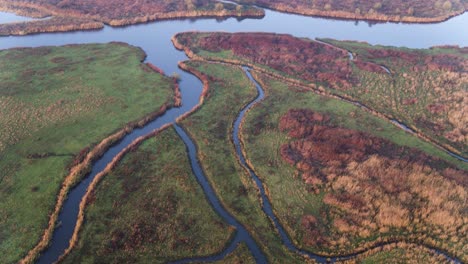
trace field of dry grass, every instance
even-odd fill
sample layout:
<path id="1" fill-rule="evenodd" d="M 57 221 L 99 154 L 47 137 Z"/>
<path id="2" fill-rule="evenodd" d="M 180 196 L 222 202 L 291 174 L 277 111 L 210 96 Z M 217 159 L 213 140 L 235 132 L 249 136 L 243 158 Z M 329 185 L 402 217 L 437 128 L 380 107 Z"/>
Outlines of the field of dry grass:
<path id="1" fill-rule="evenodd" d="M 468 54 L 468 47 L 461 48 L 456 46 L 435 47 L 428 49 L 410 49 L 379 46 L 371 46 L 364 43 L 352 42 L 341 42 L 330 40 L 324 40 L 352 52 L 357 55 L 354 64 L 358 69 L 361 62 L 383 65 L 391 71 L 391 79 L 384 75 L 360 70 L 359 79 L 360 84 L 346 94 L 352 97 L 380 112 L 387 113 L 428 136 L 465 156 L 468 155 L 468 129 L 466 125 L 468 121 Z"/>
<path id="2" fill-rule="evenodd" d="M 75 1 L 63 0 L 31 0 L 27 1 L 11 0 L 0 0 L 0 10 L 4 11 L 13 12 L 23 15 L 34 17 L 41 17 L 50 16 L 53 18 L 40 21 L 32 21 L 8 24 L 0 24 L 0 35 L 21 35 L 44 32 L 58 32 L 89 29 L 95 29 L 102 28 L 104 23 L 113 26 L 120 26 L 147 22 L 156 20 L 186 18 L 209 17 L 260 17 L 264 16 L 263 10 L 257 8 L 226 3 L 222 3 L 214 0 L 168 0 L 134 1 L 119 0 L 107 1 L 93 1 L 92 4 L 88 1 L 84 0 Z"/>
<path id="3" fill-rule="evenodd" d="M 468 2 L 464 0 L 415 0 L 411 1 L 399 0 L 389 1 L 375 0 L 371 1 L 367 0 L 346 0 L 338 1 L 316 0 L 233 0 L 242 4 L 254 4 L 263 7 L 285 12 L 305 15 L 318 16 L 347 19 L 354 19 L 401 22 L 417 23 L 438 22 L 443 21 L 453 16 L 464 13 L 468 7 Z"/>
<path id="4" fill-rule="evenodd" d="M 249 33 L 202 33 L 190 32 L 176 35 L 174 41 L 182 46 L 191 57 L 249 65 L 253 67 L 293 83 L 299 83 L 314 89 L 357 101 L 384 115 L 401 121 L 430 140 L 463 156 L 468 156 L 468 142 L 467 117 L 468 57 L 467 48 L 453 47 L 436 47 L 429 49 L 414 49 L 374 46 L 365 43 L 324 40 L 334 45 L 333 46 L 306 39 L 301 39 L 290 36 L 266 33 L 257 34 Z M 354 54 L 355 60 L 349 60 L 347 53 L 348 49 Z M 391 73 L 386 72 L 381 66 L 385 66 Z"/>
<path id="5" fill-rule="evenodd" d="M 335 102 L 293 89 L 287 84 L 262 76 L 261 80 L 269 94 L 263 103 L 250 112 L 243 133 L 248 156 L 270 190 L 270 196 L 281 220 L 289 229 L 291 234 L 302 247 L 326 254 L 345 254 L 367 248 L 377 241 L 383 242 L 396 240 L 411 241 L 443 249 L 466 261 L 467 256 L 464 247 L 468 242 L 463 234 L 467 231 L 466 199 L 467 171 L 439 159 L 412 147 L 406 146 L 397 140 L 402 139 L 396 133 L 396 128 L 363 113 L 354 107 L 334 107 Z M 413 144 L 420 141 L 413 137 Z M 279 100 L 285 97 L 289 100 Z"/>

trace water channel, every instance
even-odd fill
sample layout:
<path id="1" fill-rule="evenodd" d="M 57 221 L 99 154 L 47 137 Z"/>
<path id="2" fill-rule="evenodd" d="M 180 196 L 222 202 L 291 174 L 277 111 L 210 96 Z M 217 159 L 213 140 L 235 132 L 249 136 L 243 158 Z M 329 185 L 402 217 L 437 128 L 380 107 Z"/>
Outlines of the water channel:
<path id="1" fill-rule="evenodd" d="M 202 87 L 201 82 L 194 76 L 184 71 L 180 70 L 177 66 L 178 61 L 187 59 L 184 53 L 176 50 L 169 39 L 178 32 L 195 30 L 203 31 L 250 32 L 264 32 L 287 33 L 298 37 L 317 38 L 333 38 L 341 40 L 353 40 L 366 41 L 372 44 L 403 46 L 414 48 L 425 48 L 437 45 L 451 45 L 468 46 L 468 13 L 453 18 L 447 21 L 436 24 L 409 24 L 387 23 L 370 24 L 365 22 L 360 22 L 309 17 L 287 14 L 266 10 L 266 16 L 262 19 L 250 19 L 240 20 L 232 18 L 223 20 L 208 19 L 163 21 L 117 28 L 106 26 L 103 30 L 60 33 L 51 33 L 23 36 L 0 37 L 0 48 L 51 46 L 71 44 L 92 43 L 104 43 L 114 41 L 125 42 L 142 48 L 148 55 L 147 60 L 162 69 L 168 74 L 178 73 L 181 78 L 182 107 L 170 109 L 162 116 L 140 129 L 135 130 L 121 141 L 108 150 L 93 166 L 91 174 L 69 193 L 69 196 L 59 217 L 59 224 L 53 235 L 51 245 L 41 256 L 38 263 L 52 263 L 61 255 L 68 246 L 69 240 L 75 227 L 79 204 L 87 188 L 95 175 L 104 169 L 113 157 L 139 136 L 147 134 L 165 124 L 174 122 L 177 117 L 193 108 L 198 102 Z M 195 174 L 197 163 L 195 154 L 191 154 L 191 142 L 189 138 L 185 138 L 183 129 L 176 126 L 176 129 L 186 144 Z M 0 12 L 0 23 L 19 21 L 20 17 L 10 14 Z M 234 241 L 248 241 L 252 238 L 247 232 L 243 233 L 242 228 L 238 228 Z M 207 197 L 212 205 L 216 210 L 216 196 L 209 186 L 204 189 Z M 235 219 L 226 212 L 224 219 L 229 223 L 238 226 Z M 259 250 L 254 253 L 258 262 L 265 263 Z M 259 246 L 247 243 L 252 252 Z M 222 259 L 223 252 L 210 260 Z M 233 242 L 225 251 L 232 251 Z M 202 179 L 203 175 L 196 175 L 198 180 Z M 222 215 L 221 209 L 217 209 L 218 214 Z M 281 237 L 287 235 L 282 233 L 280 228 Z"/>

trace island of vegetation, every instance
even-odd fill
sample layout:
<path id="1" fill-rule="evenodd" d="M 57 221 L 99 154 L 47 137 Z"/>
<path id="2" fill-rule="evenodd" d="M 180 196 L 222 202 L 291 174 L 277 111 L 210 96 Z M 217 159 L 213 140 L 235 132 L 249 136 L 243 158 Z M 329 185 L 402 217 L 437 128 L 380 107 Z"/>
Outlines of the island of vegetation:
<path id="1" fill-rule="evenodd" d="M 19 48 L 0 51 L 0 153 L 0 254 L 3 263 L 14 263 L 25 257 L 31 261 L 48 243 L 55 225 L 55 221 L 69 189 L 89 171 L 92 162 L 114 142 L 121 138 L 135 127 L 140 126 L 162 113 L 176 101 L 174 80 L 154 71 L 151 67 L 143 63 L 146 54 L 140 49 L 121 43 L 73 45 L 59 47 Z"/>
<path id="2" fill-rule="evenodd" d="M 60 1 L 50 0 L 0 0 L 0 10 L 32 17 L 52 17 L 47 19 L 15 23 L 0 24 L 0 35 L 21 35 L 45 32 L 59 32 L 76 30 L 99 29 L 105 25 L 120 26 L 166 19 L 194 18 L 203 17 L 264 17 L 264 11 L 255 7 L 231 4 L 213 0 L 168 0 L 134 1 L 121 0 L 105 1 L 95 1 L 91 2 L 84 0 L 73 1 L 65 0 Z"/>
<path id="3" fill-rule="evenodd" d="M 248 174 L 240 164 L 236 155 L 231 135 L 234 121 L 242 108 L 255 98 L 256 94 L 255 88 L 245 74 L 241 67 L 237 66 L 221 65 L 199 61 L 188 61 L 180 64 L 181 68 L 190 72 L 202 80 L 204 87 L 201 103 L 192 114 L 178 120 L 179 124 L 184 127 L 197 145 L 199 159 L 204 172 L 224 206 L 250 233 L 271 263 L 299 263 L 303 261 L 302 257 L 286 249 L 283 245 L 268 217 L 263 213 L 258 197 L 258 189 Z"/>
<path id="4" fill-rule="evenodd" d="M 441 119 L 434 111 L 412 121 L 410 116 L 407 123 L 422 131 L 426 130 L 416 122 L 423 117 L 430 122 L 450 124 L 454 130 L 458 124 L 450 121 L 448 111 L 461 111 L 466 91 L 466 48 L 442 47 L 425 50 L 414 50 L 371 46 L 363 43 L 328 41 L 334 45 L 283 35 L 251 33 L 239 34 L 217 33 L 182 33 L 174 37 L 175 46 L 186 51 L 193 61 L 184 64 L 203 69 L 205 82 L 210 87 L 202 107 L 183 122 L 199 146 L 203 164 L 227 207 L 242 219 L 247 207 L 255 208 L 255 202 L 245 198 L 242 207 L 237 207 L 240 197 L 233 179 L 239 178 L 249 195 L 252 183 L 241 170 L 229 177 L 225 170 L 234 166 L 226 163 L 235 154 L 233 148 L 228 146 L 235 111 L 225 110 L 227 100 L 216 89 L 226 85 L 230 94 L 242 78 L 238 77 L 234 82 L 229 81 L 236 71 L 220 75 L 229 64 L 248 65 L 253 68 L 255 77 L 265 89 L 266 98 L 247 113 L 241 132 L 244 150 L 249 162 L 264 183 L 269 198 L 280 221 L 296 245 L 308 251 L 333 256 L 360 253 L 355 257 L 368 262 L 396 257 L 413 258 L 438 262 L 446 258 L 432 249 L 439 249 L 462 261 L 468 261 L 465 247 L 468 242 L 466 237 L 468 216 L 466 210 L 468 165 L 449 155 L 437 145 L 405 131 L 390 123 L 388 117 L 406 106 L 420 105 L 420 114 L 434 104 L 441 103 L 450 105 Z M 462 153 L 466 152 L 466 140 L 455 145 L 446 132 L 438 135 L 421 132 L 426 137 L 450 146 Z M 342 99 L 346 97 L 362 101 L 380 111 L 374 111 Z M 284 261 L 285 249 L 269 253 L 270 259 Z M 257 228 L 249 228 L 262 222 L 260 213 L 257 219 L 248 221 L 248 228 L 255 235 Z M 362 89 L 375 94 L 379 102 L 372 103 L 372 97 L 363 95 Z M 415 98 L 423 102 L 403 103 L 404 97 Z M 380 52 L 401 54 L 399 56 L 377 57 Z M 352 50 L 354 59 L 350 61 L 348 52 L 337 45 Z M 254 210 L 249 209 L 249 218 L 255 217 Z M 387 78 L 390 85 L 385 89 L 383 83 Z M 265 251 L 275 244 L 270 241 Z M 417 60 L 410 59 L 416 54 L 420 55 Z M 422 80 L 423 75 L 427 81 L 420 83 L 415 80 Z M 244 105 L 240 102 L 228 105 Z M 217 140 L 227 142 L 218 145 Z M 261 235 L 258 240 L 265 243 Z"/>
<path id="5" fill-rule="evenodd" d="M 287 35 L 264 33 L 238 33 L 234 34 L 224 33 L 189 33 L 178 34 L 173 39 L 177 47 L 185 49 L 189 57 L 247 65 L 283 80 L 344 99 L 358 102 L 368 107 L 373 112 L 390 120 L 397 120 L 415 131 L 422 137 L 463 156 L 468 156 L 468 130 L 466 126 L 468 118 L 465 114 L 468 110 L 468 90 L 468 47 L 461 48 L 454 46 L 435 47 L 428 49 L 411 49 L 369 45 L 365 43 L 327 40 L 317 41 L 297 38 Z"/>
<path id="6" fill-rule="evenodd" d="M 74 240 L 74 246 L 62 258 L 64 263 L 127 262 L 143 262 L 151 260 L 156 263 L 216 254 L 223 250 L 231 242 L 229 238 L 235 230 L 223 223 L 212 210 L 207 202 L 190 169 L 184 146 L 181 141 L 170 128 L 145 141 L 141 146 L 135 145 L 129 146 L 122 158 L 117 158 L 106 175 L 94 187 L 82 203 L 84 219 L 82 229 Z M 197 144 L 199 158 L 205 174 L 223 205 L 234 217 L 248 229 L 268 256 L 269 260 L 276 262 L 301 263 L 303 258 L 285 249 L 282 245 L 268 219 L 262 212 L 258 201 L 256 188 L 238 162 L 230 138 L 231 125 L 242 106 L 255 97 L 255 90 L 241 68 L 236 66 L 219 67 L 215 64 L 188 61 L 179 65 L 194 74 L 203 81 L 204 89 L 199 105 L 193 109 L 193 113 L 180 118 L 179 121 Z M 255 261 L 245 244 L 240 243 L 234 252 L 229 253 L 221 263 L 254 263 Z M 219 103 L 226 101 L 236 102 L 227 106 Z M 221 112 L 221 116 L 213 115 L 214 112 Z"/>
<path id="7" fill-rule="evenodd" d="M 183 258 L 210 255 L 222 250 L 232 234 L 232 230 L 214 211 L 206 200 L 202 190 L 192 173 L 184 144 L 171 127 L 146 140 L 139 146 L 133 144 L 121 160 L 99 183 L 86 198 L 84 215 L 86 221 L 71 252 L 62 259 L 61 263 L 165 263 Z"/>
<path id="8" fill-rule="evenodd" d="M 232 0 L 241 4 L 251 4 L 284 12 L 313 16 L 319 16 L 343 19 L 383 21 L 418 23 L 431 23 L 444 21 L 454 16 L 464 13 L 468 7 L 468 0 L 415 0 L 411 1 L 401 0 L 394 0 L 390 1 L 384 0 L 343 0 L 339 1 L 319 0 Z"/>

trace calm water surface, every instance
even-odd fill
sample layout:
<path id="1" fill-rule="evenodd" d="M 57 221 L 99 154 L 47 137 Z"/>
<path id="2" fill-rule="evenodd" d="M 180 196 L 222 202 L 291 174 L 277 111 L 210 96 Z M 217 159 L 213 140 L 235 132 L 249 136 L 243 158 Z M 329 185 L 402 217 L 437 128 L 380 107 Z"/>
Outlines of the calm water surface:
<path id="1" fill-rule="evenodd" d="M 34 18 L 26 17 L 17 15 L 12 13 L 0 12 L 0 24 L 5 23 L 21 22 L 26 21 L 34 20 Z"/>

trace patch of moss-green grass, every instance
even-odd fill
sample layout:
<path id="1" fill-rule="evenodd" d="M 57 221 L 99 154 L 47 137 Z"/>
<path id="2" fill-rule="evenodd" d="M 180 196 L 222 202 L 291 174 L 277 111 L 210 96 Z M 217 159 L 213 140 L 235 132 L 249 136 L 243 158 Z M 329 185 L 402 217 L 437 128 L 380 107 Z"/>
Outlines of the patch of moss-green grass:
<path id="1" fill-rule="evenodd" d="M 73 45 L 58 47 L 20 48 L 0 51 L 0 136 L 0 185 L 0 255 L 5 263 L 16 262 L 23 256 L 37 243 L 46 227 L 61 184 L 68 172 L 68 168 L 81 150 L 94 145 L 131 122 L 136 121 L 153 112 L 158 111 L 163 104 L 172 104 L 173 88 L 173 81 L 169 78 L 156 73 L 142 63 L 145 55 L 141 49 L 120 43 L 105 44 Z"/>

